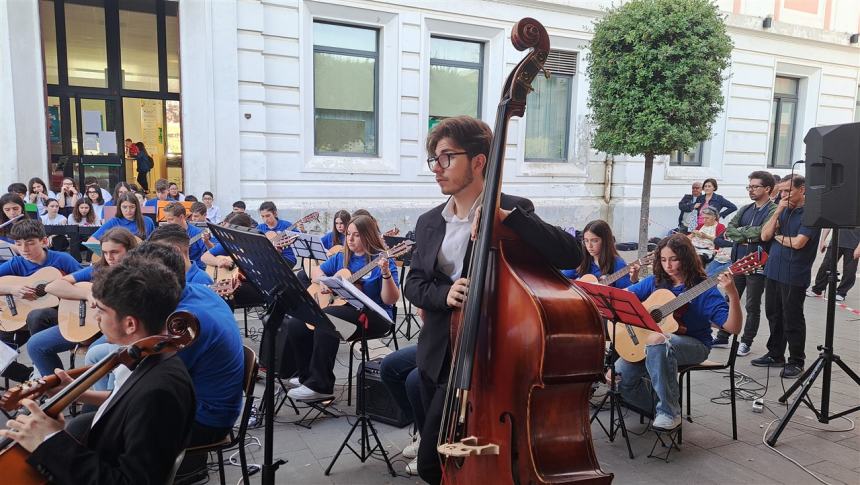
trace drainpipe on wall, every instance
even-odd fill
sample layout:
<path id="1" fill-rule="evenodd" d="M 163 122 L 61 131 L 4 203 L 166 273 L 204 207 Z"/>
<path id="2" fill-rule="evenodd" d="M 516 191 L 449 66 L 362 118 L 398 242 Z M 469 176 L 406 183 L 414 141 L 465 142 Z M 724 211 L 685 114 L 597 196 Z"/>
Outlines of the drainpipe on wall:
<path id="1" fill-rule="evenodd" d="M 611 192 L 613 172 L 614 156 L 612 155 L 607 155 L 605 159 L 604 188 L 603 195 L 604 203 L 609 204 L 611 200 Z"/>

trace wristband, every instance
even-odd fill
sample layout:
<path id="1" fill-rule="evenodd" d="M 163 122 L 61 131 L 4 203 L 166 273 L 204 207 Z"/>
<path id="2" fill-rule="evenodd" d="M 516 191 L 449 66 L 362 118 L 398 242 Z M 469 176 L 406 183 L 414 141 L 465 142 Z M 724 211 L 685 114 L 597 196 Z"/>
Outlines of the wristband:
<path id="1" fill-rule="evenodd" d="M 383 274 L 382 279 L 391 279 L 392 277 L 392 276 L 390 273 L 387 277 L 384 275 Z"/>

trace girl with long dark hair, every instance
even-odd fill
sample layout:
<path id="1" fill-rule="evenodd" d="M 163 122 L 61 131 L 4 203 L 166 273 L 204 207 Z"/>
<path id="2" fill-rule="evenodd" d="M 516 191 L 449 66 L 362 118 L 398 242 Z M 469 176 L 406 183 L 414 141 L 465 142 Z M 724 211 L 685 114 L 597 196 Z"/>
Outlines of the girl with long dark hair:
<path id="1" fill-rule="evenodd" d="M 345 233 L 351 219 L 350 213 L 347 211 L 342 209 L 337 211 L 334 215 L 332 230 L 325 234 L 322 238 L 322 242 L 326 250 L 328 250 L 335 246 L 344 245 L 345 241 Z"/>
<path id="2" fill-rule="evenodd" d="M 118 208 L 116 216 L 109 220 L 104 222 L 100 229 L 94 233 L 87 242 L 98 242 L 103 234 L 114 227 L 123 227 L 133 234 L 141 239 L 146 239 L 154 229 L 155 225 L 151 218 L 143 216 L 140 203 L 135 195 L 128 193 L 119 197 L 118 203 Z"/>
<path id="3" fill-rule="evenodd" d="M 625 267 L 626 263 L 616 250 L 615 239 L 611 228 L 607 222 L 598 219 L 588 223 L 583 230 L 583 245 L 586 251 L 579 267 L 575 269 L 561 271 L 565 276 L 571 279 L 577 279 L 587 274 L 594 275 L 597 279 L 615 272 Z M 633 272 L 632 276 L 627 274 L 610 285 L 621 289 L 630 286 L 633 282 L 638 281 L 638 272 Z"/>
<path id="4" fill-rule="evenodd" d="M 25 212 L 25 203 L 17 194 L 8 193 L 0 197 L 0 225 L 4 224 Z M 0 240 L 3 240 L 14 245 L 14 241 L 8 237 L 12 224 L 7 225 L 7 226 L 0 228 Z"/>

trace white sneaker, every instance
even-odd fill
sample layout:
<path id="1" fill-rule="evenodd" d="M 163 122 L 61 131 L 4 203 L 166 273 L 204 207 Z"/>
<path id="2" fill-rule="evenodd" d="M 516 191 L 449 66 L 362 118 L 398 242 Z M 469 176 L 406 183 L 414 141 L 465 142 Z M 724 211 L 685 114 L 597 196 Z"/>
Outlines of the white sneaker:
<path id="1" fill-rule="evenodd" d="M 835 301 L 839 302 L 843 302 L 845 299 L 845 297 L 841 295 L 837 294 L 835 297 Z"/>
<path id="2" fill-rule="evenodd" d="M 411 476 L 414 476 L 418 475 L 418 464 L 417 457 L 413 459 L 406 465 L 405 470 L 407 474 Z"/>
<path id="3" fill-rule="evenodd" d="M 745 343 L 743 343 L 743 342 L 739 344 L 737 351 L 737 355 L 740 356 L 746 356 L 750 353 L 751 349 L 751 347 Z"/>
<path id="4" fill-rule="evenodd" d="M 664 414 L 658 413 L 651 425 L 651 427 L 659 431 L 669 431 L 673 430 L 681 425 L 682 419 L 680 415 L 673 417 Z"/>
<path id="5" fill-rule="evenodd" d="M 419 446 L 420 446 L 420 436 L 416 435 L 416 439 L 409 445 L 402 450 L 402 456 L 406 458 L 411 459 L 417 458 Z"/>
<path id="6" fill-rule="evenodd" d="M 321 393 L 313 390 L 301 384 L 300 386 L 289 390 L 287 394 L 292 399 L 300 401 L 319 401 L 333 398 L 332 394 Z"/>
<path id="7" fill-rule="evenodd" d="M 298 377 L 292 377 L 286 381 L 285 386 L 288 389 L 294 389 L 302 386 L 302 385 Z"/>
<path id="8" fill-rule="evenodd" d="M 817 293 L 815 292 L 810 288 L 806 290 L 806 296 L 811 297 L 817 297 L 821 296 L 821 292 Z"/>

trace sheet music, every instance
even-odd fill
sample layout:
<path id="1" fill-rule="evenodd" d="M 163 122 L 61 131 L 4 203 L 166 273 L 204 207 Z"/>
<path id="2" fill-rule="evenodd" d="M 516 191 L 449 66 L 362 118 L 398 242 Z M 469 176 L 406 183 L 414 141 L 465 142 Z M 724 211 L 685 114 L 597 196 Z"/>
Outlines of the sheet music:
<path id="1" fill-rule="evenodd" d="M 101 256 L 102 254 L 100 243 L 89 242 L 86 242 L 82 243 L 86 248 L 93 252 L 93 254 L 97 256 Z"/>
<path id="2" fill-rule="evenodd" d="M 338 277 L 323 277 L 319 282 L 330 288 L 334 293 L 343 298 L 350 304 L 359 310 L 367 308 L 380 316 L 390 323 L 394 323 L 388 313 L 388 312 L 348 281 Z"/>
<path id="3" fill-rule="evenodd" d="M 0 373 L 6 370 L 9 365 L 16 360 L 18 356 L 18 352 L 14 349 L 2 342 L 0 342 Z"/>

